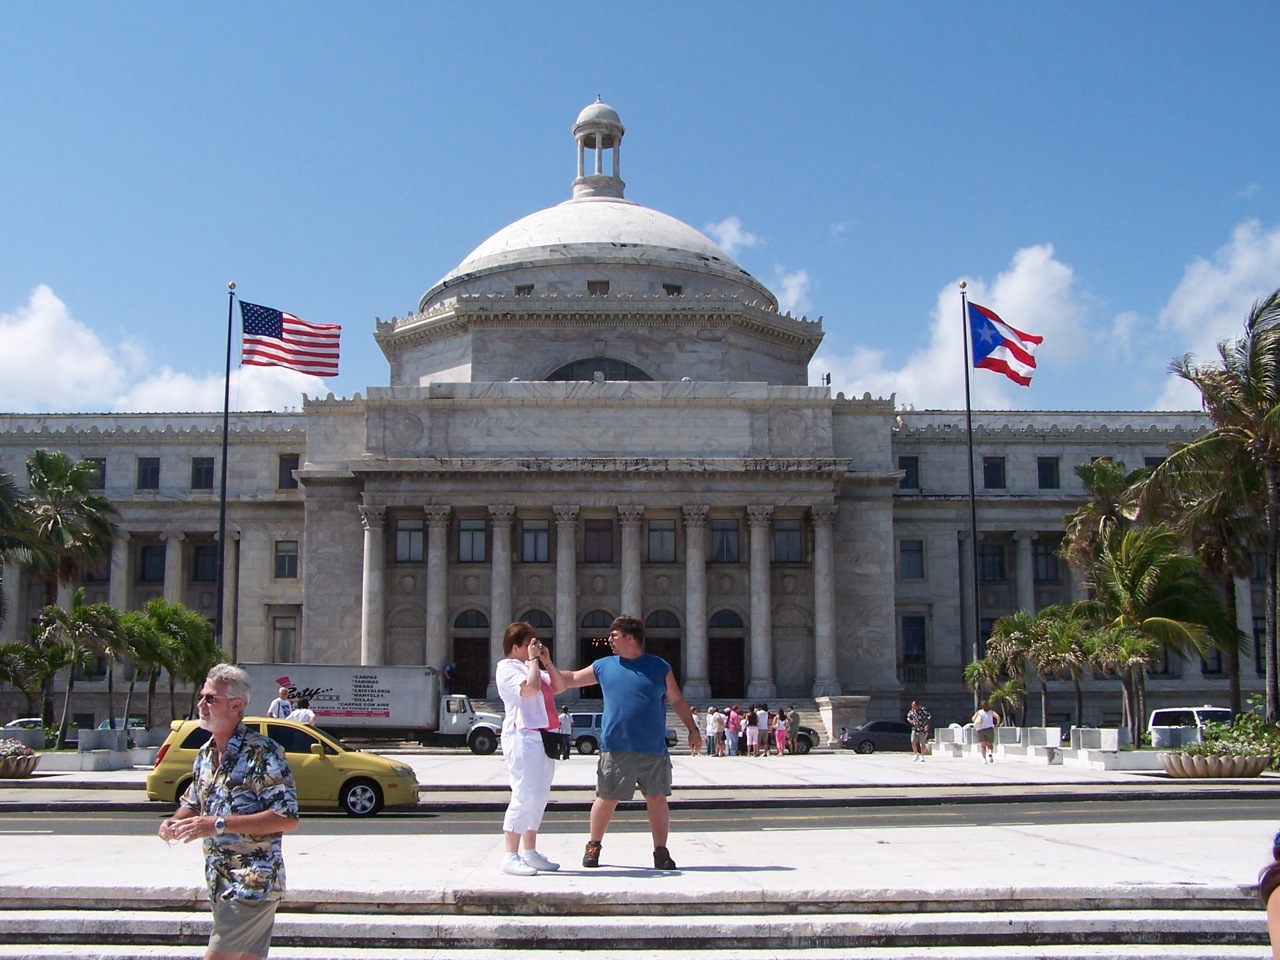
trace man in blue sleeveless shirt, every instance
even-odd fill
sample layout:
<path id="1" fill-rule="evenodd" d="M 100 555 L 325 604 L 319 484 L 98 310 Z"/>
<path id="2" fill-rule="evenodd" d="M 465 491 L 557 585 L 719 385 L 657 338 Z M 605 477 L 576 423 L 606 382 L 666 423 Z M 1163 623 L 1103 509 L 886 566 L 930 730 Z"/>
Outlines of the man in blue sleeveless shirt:
<path id="1" fill-rule="evenodd" d="M 665 700 L 689 729 L 690 747 L 696 754 L 701 739 L 690 709 L 665 659 L 644 653 L 644 626 L 637 618 L 621 615 L 611 625 L 609 640 L 615 655 L 597 660 L 592 666 L 562 674 L 567 687 L 582 687 L 599 683 L 605 698 L 597 776 L 597 795 L 590 814 L 590 836 L 582 862 L 584 867 L 598 867 L 603 837 L 619 801 L 632 799 L 637 785 L 645 799 L 654 846 L 654 869 L 673 870 L 677 868 L 667 848 L 670 816 L 667 798 L 671 793 L 672 767 L 665 740 Z"/>

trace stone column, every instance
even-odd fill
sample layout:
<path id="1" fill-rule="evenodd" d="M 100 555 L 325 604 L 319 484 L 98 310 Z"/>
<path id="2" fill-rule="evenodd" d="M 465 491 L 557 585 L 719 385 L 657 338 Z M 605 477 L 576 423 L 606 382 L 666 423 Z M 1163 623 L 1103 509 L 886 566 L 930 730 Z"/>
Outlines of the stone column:
<path id="1" fill-rule="evenodd" d="M 223 560 L 223 578 L 224 582 L 222 612 L 222 646 L 228 653 L 233 663 L 238 660 L 238 579 L 240 560 L 240 531 L 228 528 L 226 532 L 227 540 Z M 301 630 L 299 629 L 299 646 L 301 643 Z"/>
<path id="2" fill-rule="evenodd" d="M 162 534 L 162 538 L 165 542 L 165 558 L 163 596 L 166 601 L 172 603 L 182 603 L 184 595 L 183 575 L 184 571 L 182 543 L 185 539 L 185 533 L 169 531 Z"/>
<path id="3" fill-rule="evenodd" d="M 696 505 L 683 507 L 686 548 L 685 597 L 685 678 L 683 682 L 683 691 L 686 698 L 694 700 L 708 699 L 711 695 L 708 679 L 707 599 L 706 561 L 708 505 Z"/>
<path id="4" fill-rule="evenodd" d="M 428 529 L 426 603 L 426 631 L 424 657 L 426 665 L 439 669 L 446 663 L 448 650 L 447 621 L 448 586 L 447 582 L 449 534 L 451 506 L 429 506 L 425 508 Z"/>
<path id="5" fill-rule="evenodd" d="M 1015 603 L 1017 607 L 1030 613 L 1036 613 L 1034 585 L 1033 543 L 1039 536 L 1034 532 L 1020 531 L 1014 533 L 1015 551 Z"/>
<path id="6" fill-rule="evenodd" d="M 512 597 L 512 531 L 515 506 L 490 506 L 492 530 L 491 596 L 490 605 L 490 664 L 494 667 L 502 658 L 502 642 L 506 629 L 513 620 Z M 488 699 L 500 699 L 495 677 L 490 677 L 486 693 Z"/>
<path id="7" fill-rule="evenodd" d="M 814 531 L 814 616 L 815 678 L 811 694 L 814 698 L 839 696 L 842 692 L 836 661 L 835 608 L 834 522 L 837 511 L 836 505 L 823 505 L 812 508 L 811 514 Z"/>
<path id="8" fill-rule="evenodd" d="M 643 619 L 640 563 L 641 549 L 640 535 L 644 512 L 643 505 L 618 506 L 621 529 L 621 599 L 620 613 Z"/>
<path id="9" fill-rule="evenodd" d="M 747 695 L 751 700 L 768 700 L 776 697 L 776 688 L 772 673 L 771 596 L 771 567 L 770 536 L 773 507 L 769 505 L 754 505 L 747 508 L 750 537 L 750 579 L 751 601 L 750 650 L 751 675 Z"/>
<path id="10" fill-rule="evenodd" d="M 362 578 L 361 623 L 361 665 L 382 665 L 385 661 L 385 569 L 386 547 L 385 539 L 386 509 L 378 506 L 360 506 L 360 513 L 364 531 L 364 544 Z"/>
<path id="11" fill-rule="evenodd" d="M 19 638 L 18 624 L 24 620 L 24 612 L 21 608 L 21 586 L 23 578 L 23 567 L 15 561 L 4 562 L 0 570 L 0 584 L 3 590 L 4 604 L 6 614 L 4 620 L 0 622 L 0 643 L 18 642 Z"/>
<path id="12" fill-rule="evenodd" d="M 129 579 L 129 548 L 130 534 L 123 530 L 116 530 L 112 544 L 109 574 L 108 599 L 111 606 L 122 612 L 128 609 Z"/>
<path id="13" fill-rule="evenodd" d="M 575 505 L 558 505 L 553 508 L 556 519 L 556 634 L 555 663 L 562 669 L 575 669 L 578 659 L 577 638 L 578 634 L 577 617 L 576 531 L 579 508 Z M 576 698 L 576 692 L 569 695 Z"/>

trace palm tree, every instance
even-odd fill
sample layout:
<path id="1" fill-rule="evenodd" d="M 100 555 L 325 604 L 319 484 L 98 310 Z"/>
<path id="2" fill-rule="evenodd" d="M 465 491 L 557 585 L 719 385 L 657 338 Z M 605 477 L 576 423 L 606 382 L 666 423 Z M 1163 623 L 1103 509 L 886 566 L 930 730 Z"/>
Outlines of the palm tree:
<path id="1" fill-rule="evenodd" d="M 1071 610 L 1099 625 L 1144 636 L 1155 644 L 1155 656 L 1172 653 L 1186 658 L 1193 653 L 1204 656 L 1211 644 L 1225 641 L 1233 632 L 1220 598 L 1194 558 L 1185 552 L 1177 532 L 1161 523 L 1126 530 L 1111 528 L 1102 541 L 1091 584 L 1094 599 L 1078 602 Z M 1130 726 L 1136 741 L 1141 714 L 1129 716 Z M 1140 674 L 1136 677 L 1138 702 L 1144 699 L 1145 688 Z M 1141 711 L 1142 702 L 1130 703 Z"/>
<path id="2" fill-rule="evenodd" d="M 183 680 L 193 685 L 192 700 L 186 713 L 194 711 L 197 692 L 209 669 L 225 660 L 225 653 L 215 644 L 212 625 L 209 620 L 182 604 L 168 602 L 156 597 L 144 605 L 143 609 L 161 635 L 168 638 L 168 643 L 159 650 L 161 661 L 169 674 L 171 710 L 173 717 L 178 717 L 175 699 L 176 681 Z"/>
<path id="3" fill-rule="evenodd" d="M 1174 444 L 1169 456 L 1136 487 L 1147 511 L 1169 523 L 1184 536 L 1208 575 L 1221 584 L 1226 612 L 1233 617 L 1237 608 L 1236 577 L 1249 577 L 1253 568 L 1252 549 L 1263 532 L 1262 518 L 1265 513 L 1263 477 L 1241 447 L 1236 448 L 1236 458 L 1227 469 L 1207 469 L 1195 460 L 1193 444 Z M 1242 709 L 1240 670 L 1241 624 L 1236 620 L 1235 637 L 1220 650 L 1225 658 L 1231 710 L 1238 714 Z"/>
<path id="4" fill-rule="evenodd" d="M 29 484 L 28 511 L 32 533 L 52 551 L 52 558 L 47 564 L 56 588 L 73 586 L 86 567 L 97 566 L 109 558 L 114 534 L 112 520 L 119 514 L 106 498 L 93 490 L 98 478 L 98 465 L 85 461 L 74 461 L 67 453 L 38 450 L 26 462 Z"/>
<path id="5" fill-rule="evenodd" d="M 1265 663 L 1266 675 L 1266 720 L 1274 723 L 1280 715 L 1280 677 L 1277 673 L 1277 604 L 1280 599 L 1280 288 L 1254 303 L 1244 323 L 1244 337 L 1218 343 L 1219 362 L 1196 366 L 1189 354 L 1171 362 L 1170 369 L 1197 388 L 1213 428 L 1187 445 L 1182 455 L 1203 469 L 1223 471 L 1247 458 L 1261 475 L 1266 526 L 1267 580 Z"/>
<path id="6" fill-rule="evenodd" d="M 1042 721 L 1047 727 L 1047 676 L 1072 679 L 1075 695 L 1075 725 L 1081 725 L 1083 716 L 1083 693 L 1080 676 L 1088 664 L 1085 649 L 1086 625 L 1080 618 L 1073 616 L 1069 610 L 1055 606 L 1046 608 L 1040 612 L 1043 628 L 1042 636 L 1031 651 L 1031 659 L 1036 663 L 1042 686 Z"/>
<path id="7" fill-rule="evenodd" d="M 1120 680 L 1122 695 L 1122 720 L 1130 732 L 1131 744 L 1140 744 L 1141 719 L 1145 714 L 1145 693 L 1144 678 L 1145 672 L 1159 654 L 1159 645 L 1156 640 L 1128 627 L 1107 626 L 1089 636 L 1084 644 L 1087 663 L 1092 670 L 1105 676 L 1115 676 Z"/>
<path id="8" fill-rule="evenodd" d="M 123 715 L 127 722 L 138 676 L 143 675 L 147 676 L 148 692 L 145 723 L 148 728 L 154 726 L 153 707 L 155 686 L 165 655 L 166 638 L 152 619 L 143 611 L 134 610 L 122 613 L 120 619 L 121 630 L 127 646 L 127 657 L 133 668 L 130 674 Z"/>
<path id="9" fill-rule="evenodd" d="M 30 643 L 18 641 L 0 645 L 0 682 L 9 684 L 22 694 L 26 702 L 26 712 L 28 716 L 35 714 L 47 680 L 53 671 L 48 665 L 48 660 L 40 649 Z"/>
<path id="10" fill-rule="evenodd" d="M 27 507 L 29 503 L 19 490 L 15 477 L 9 473 L 0 471 L 0 583 L 7 576 L 12 575 L 10 565 L 19 563 L 30 564 L 48 561 L 52 557 L 48 547 L 36 534 L 32 527 Z M 0 590 L 0 622 L 4 621 L 10 612 L 5 609 L 4 591 Z"/>
<path id="11" fill-rule="evenodd" d="M 1076 465 L 1075 472 L 1083 484 L 1087 499 L 1084 504 L 1064 518 L 1065 535 L 1062 542 L 1061 553 L 1073 568 L 1080 571 L 1087 577 L 1096 558 L 1099 544 L 1110 530 L 1128 528 L 1138 519 L 1139 503 L 1133 491 L 1134 484 L 1144 476 L 1145 470 L 1127 472 L 1124 463 L 1106 458 L 1101 458 L 1090 463 Z"/>
<path id="12" fill-rule="evenodd" d="M 70 610 L 65 610 L 55 605 L 47 605 L 37 617 L 36 634 L 41 644 L 53 661 L 68 669 L 67 684 L 59 730 L 59 746 L 66 746 L 71 702 L 77 669 L 84 670 L 92 667 L 109 639 L 119 633 L 119 613 L 107 603 L 84 604 L 84 592 L 81 587 L 73 596 Z"/>

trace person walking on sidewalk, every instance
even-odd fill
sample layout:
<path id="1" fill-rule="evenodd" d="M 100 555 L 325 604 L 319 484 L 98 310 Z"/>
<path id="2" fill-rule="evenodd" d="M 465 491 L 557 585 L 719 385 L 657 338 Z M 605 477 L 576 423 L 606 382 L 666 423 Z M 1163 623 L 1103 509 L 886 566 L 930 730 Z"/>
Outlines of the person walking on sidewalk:
<path id="1" fill-rule="evenodd" d="M 989 763 L 994 763 L 994 749 L 995 731 L 1002 721 L 999 713 L 989 708 L 988 701 L 982 700 L 972 719 L 982 761 Z"/>
<path id="2" fill-rule="evenodd" d="M 276 910 L 285 887 L 282 836 L 298 827 L 298 802 L 292 774 L 281 745 L 244 725 L 243 718 L 253 690 L 248 676 L 240 667 L 222 663 L 209 671 L 197 701 L 200 727 L 210 732 L 210 738 L 200 749 L 193 766 L 193 779 L 174 814 L 159 825 L 158 836 L 166 842 L 203 840 L 213 926 L 204 960 L 254 960 L 268 955 Z"/>
<path id="3" fill-rule="evenodd" d="M 561 739 L 561 745 L 562 759 L 566 760 L 570 758 L 572 743 L 572 717 L 569 711 L 569 706 L 566 704 L 562 706 L 559 718 L 559 727 Z"/>
<path id="4" fill-rule="evenodd" d="M 913 699 L 910 709 L 906 715 L 906 721 L 911 727 L 911 743 L 913 754 L 913 762 L 923 762 L 927 757 L 929 735 L 931 727 L 931 713 Z"/>
<path id="5" fill-rule="evenodd" d="M 554 695 L 565 689 L 561 673 L 552 665 L 550 653 L 537 637 L 531 623 L 519 621 L 510 624 L 502 637 L 504 657 L 496 667 L 496 684 L 505 709 L 501 736 L 503 755 L 508 769 L 511 797 L 503 821 L 505 855 L 502 866 L 503 873 L 516 876 L 530 876 L 559 869 L 559 864 L 550 861 L 537 850 L 537 835 L 550 795 L 555 763 L 544 743 L 544 733 L 554 733 L 557 755 L 560 747 L 560 725 L 554 705 Z"/>
<path id="6" fill-rule="evenodd" d="M 583 867 L 598 868 L 604 835 L 619 802 L 633 797 L 637 784 L 645 800 L 654 847 L 653 856 L 655 870 L 677 869 L 667 847 L 670 815 L 667 797 L 671 794 L 672 766 L 665 739 L 665 702 L 670 706 L 689 731 L 690 751 L 696 755 L 702 741 L 692 712 L 676 682 L 670 665 L 661 658 L 644 652 L 644 623 L 624 614 L 613 621 L 608 638 L 614 655 L 597 659 L 593 665 L 562 675 L 565 687 L 576 688 L 599 684 L 603 692 L 604 702 L 596 796 L 590 813 L 590 834 L 582 861 Z"/>

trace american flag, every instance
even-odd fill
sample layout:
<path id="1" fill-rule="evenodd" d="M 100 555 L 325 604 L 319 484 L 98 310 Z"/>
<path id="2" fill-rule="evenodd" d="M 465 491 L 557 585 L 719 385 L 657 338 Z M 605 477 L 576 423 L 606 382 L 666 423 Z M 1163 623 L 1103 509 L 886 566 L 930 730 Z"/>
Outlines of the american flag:
<path id="1" fill-rule="evenodd" d="M 306 374 L 322 377 L 338 376 L 340 324 L 313 324 L 278 310 L 240 301 L 243 325 L 242 364 L 285 367 Z"/>

